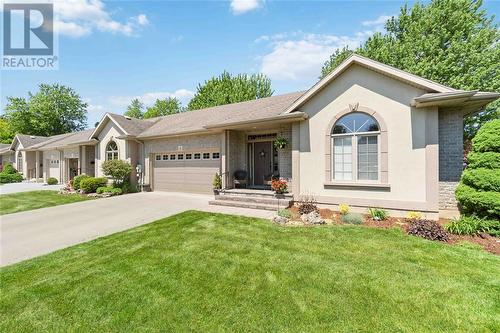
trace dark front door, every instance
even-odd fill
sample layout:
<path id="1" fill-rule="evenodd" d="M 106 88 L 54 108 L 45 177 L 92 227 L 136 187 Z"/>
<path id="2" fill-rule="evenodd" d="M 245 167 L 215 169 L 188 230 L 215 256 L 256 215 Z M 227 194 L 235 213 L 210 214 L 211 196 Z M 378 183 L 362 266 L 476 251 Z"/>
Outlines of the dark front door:
<path id="1" fill-rule="evenodd" d="M 267 178 L 269 178 L 271 174 L 272 148 L 272 142 L 255 142 L 254 145 L 254 185 L 265 185 Z"/>

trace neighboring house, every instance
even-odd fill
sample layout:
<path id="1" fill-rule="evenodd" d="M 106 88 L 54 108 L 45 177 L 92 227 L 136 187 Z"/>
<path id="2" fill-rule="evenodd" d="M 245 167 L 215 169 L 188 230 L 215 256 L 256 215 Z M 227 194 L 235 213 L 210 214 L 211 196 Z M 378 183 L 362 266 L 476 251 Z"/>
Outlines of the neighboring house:
<path id="1" fill-rule="evenodd" d="M 429 218 L 436 218 L 439 209 L 456 209 L 454 190 L 462 172 L 463 116 L 480 110 L 488 103 L 500 97 L 500 93 L 457 90 L 354 54 L 306 92 L 298 92 L 145 120 L 140 120 L 107 113 L 94 130 L 65 135 L 49 144 L 50 139 L 28 146 L 18 135 L 10 148 L 24 158 L 23 173 L 29 175 L 37 157 L 44 165 L 58 159 L 60 180 L 65 182 L 72 177 L 68 164 L 78 165 L 78 171 L 102 176 L 101 163 L 108 159 L 124 159 L 139 169 L 139 173 L 133 172 L 132 181 L 140 183 L 155 191 L 211 192 L 213 175 L 217 172 L 223 174 L 223 188 L 233 188 L 233 174 L 238 170 L 247 171 L 249 187 L 265 188 L 272 174 L 288 179 L 295 200 L 302 195 L 314 195 L 318 203 L 326 205 L 345 203 L 358 207 L 381 207 L 400 213 L 411 210 L 424 212 Z M 287 139 L 288 145 L 283 149 L 275 149 L 272 142 L 278 137 Z M 45 178 L 53 173 L 51 167 L 43 174 Z M 93 157 L 95 165 L 89 164 Z"/>
<path id="2" fill-rule="evenodd" d="M 14 154 L 10 149 L 11 144 L 0 144 L 0 171 L 4 170 L 3 169 L 3 166 L 8 163 L 13 164 L 14 160 Z"/>

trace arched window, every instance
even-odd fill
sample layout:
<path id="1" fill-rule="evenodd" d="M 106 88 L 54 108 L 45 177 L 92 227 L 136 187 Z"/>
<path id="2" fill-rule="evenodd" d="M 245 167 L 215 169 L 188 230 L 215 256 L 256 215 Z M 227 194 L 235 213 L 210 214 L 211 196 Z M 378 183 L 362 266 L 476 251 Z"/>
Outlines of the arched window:
<path id="1" fill-rule="evenodd" d="M 332 148 L 332 180 L 375 181 L 379 180 L 379 145 L 380 127 L 376 120 L 371 116 L 365 113 L 359 112 L 351 112 L 338 120 L 334 125 L 331 132 Z"/>
<path id="2" fill-rule="evenodd" d="M 106 149 L 106 159 L 109 160 L 113 160 L 118 159 L 118 147 L 115 141 L 111 141 L 107 144 Z"/>

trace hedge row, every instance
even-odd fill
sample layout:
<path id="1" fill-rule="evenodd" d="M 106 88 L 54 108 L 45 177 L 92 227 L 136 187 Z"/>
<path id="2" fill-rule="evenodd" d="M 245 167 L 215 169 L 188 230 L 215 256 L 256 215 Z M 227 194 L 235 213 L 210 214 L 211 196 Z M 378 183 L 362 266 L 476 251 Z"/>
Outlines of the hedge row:
<path id="1" fill-rule="evenodd" d="M 500 169 L 490 169 L 480 168 L 478 169 L 467 169 L 463 172 L 462 177 L 462 182 L 465 184 L 478 190 L 487 191 L 500 192 Z"/>
<path id="2" fill-rule="evenodd" d="M 486 168 L 491 169 L 500 168 L 500 153 L 496 152 L 472 152 L 467 156 L 468 164 L 468 168 Z"/>
<path id="3" fill-rule="evenodd" d="M 473 147 L 473 152 L 500 152 L 500 119 L 495 119 L 497 120 L 490 121 L 484 124 L 473 139 L 472 141 Z"/>
<path id="4" fill-rule="evenodd" d="M 468 214 L 475 214 L 481 217 L 485 217 L 495 219 L 500 219 L 500 192 L 486 191 L 478 191 L 471 187 L 462 183 L 460 183 L 456 191 L 456 197 L 460 205 L 462 212 Z"/>
<path id="5" fill-rule="evenodd" d="M 21 174 L 17 173 L 13 173 L 13 174 L 1 172 L 0 175 L 0 183 L 4 184 L 9 183 L 15 183 L 20 182 L 23 180 L 23 176 Z"/>

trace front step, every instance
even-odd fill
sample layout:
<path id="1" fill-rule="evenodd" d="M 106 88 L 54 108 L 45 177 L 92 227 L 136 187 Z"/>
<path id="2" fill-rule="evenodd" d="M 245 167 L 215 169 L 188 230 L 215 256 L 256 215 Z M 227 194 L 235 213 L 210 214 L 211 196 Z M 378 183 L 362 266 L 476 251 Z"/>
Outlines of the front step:
<path id="1" fill-rule="evenodd" d="M 209 202 L 210 205 L 227 206 L 231 207 L 246 208 L 263 210 L 272 211 L 276 211 L 279 209 L 283 209 L 289 207 L 288 205 L 284 204 L 285 205 L 280 205 L 257 203 L 245 202 L 241 201 L 221 200 L 214 200 Z"/>
<path id="2" fill-rule="evenodd" d="M 263 204 L 279 206 L 287 205 L 287 208 L 290 204 L 293 199 L 289 197 L 281 198 L 277 198 L 273 196 L 246 195 L 235 195 L 221 194 L 215 196 L 215 200 L 220 201 L 244 202 L 258 204 Z"/>
<path id="3" fill-rule="evenodd" d="M 276 197 L 274 193 L 270 191 L 261 191 L 241 189 L 235 190 L 234 189 L 221 192 L 220 194 L 215 196 L 215 200 L 210 201 L 209 204 L 214 205 L 236 207 L 275 211 L 290 207 L 293 202 L 293 195 L 289 194 L 286 194 L 280 197 Z"/>

